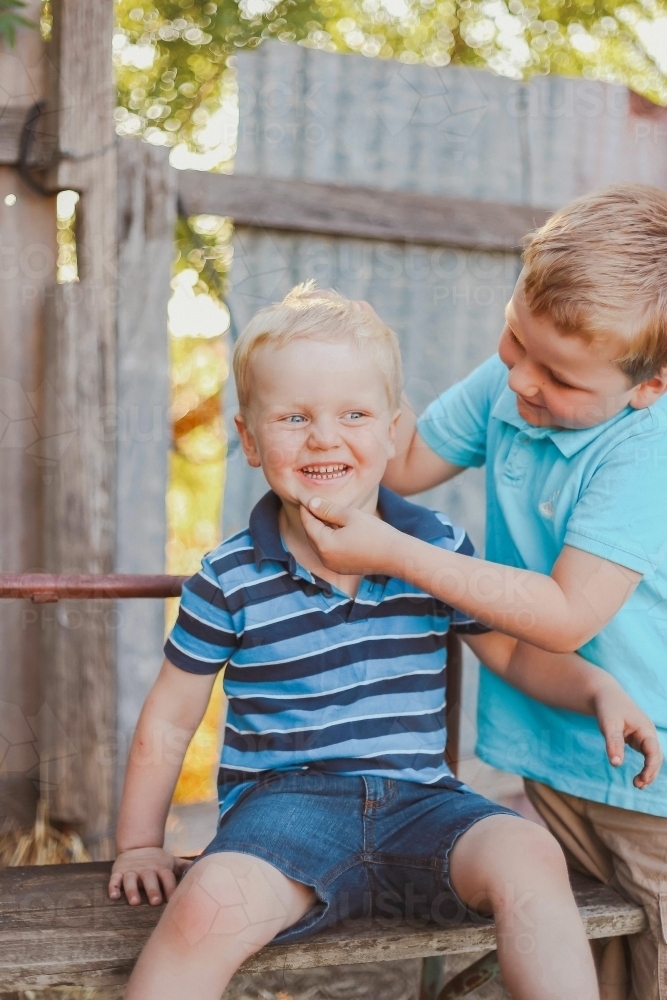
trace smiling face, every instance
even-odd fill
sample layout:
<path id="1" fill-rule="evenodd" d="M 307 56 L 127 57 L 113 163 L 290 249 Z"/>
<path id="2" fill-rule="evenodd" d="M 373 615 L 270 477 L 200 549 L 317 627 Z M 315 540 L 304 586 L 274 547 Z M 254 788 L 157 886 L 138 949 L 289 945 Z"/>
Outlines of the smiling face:
<path id="1" fill-rule="evenodd" d="M 517 395 L 517 408 L 521 417 L 532 425 L 578 429 L 594 426 L 609 419 L 626 407 L 642 408 L 651 405 L 664 391 L 664 378 L 657 377 L 635 386 L 614 360 L 619 346 L 610 341 L 588 341 L 576 334 L 562 334 L 547 315 L 537 316 L 530 311 L 524 297 L 521 276 L 506 310 L 506 321 L 498 347 L 499 355 L 510 371 L 508 385 Z"/>
<path id="2" fill-rule="evenodd" d="M 297 505 L 315 496 L 374 512 L 376 508 L 378 488 L 388 460 L 394 453 L 394 430 L 398 415 L 390 404 L 386 380 L 372 352 L 358 348 L 350 338 L 338 341 L 313 340 L 303 337 L 276 348 L 263 345 L 252 358 L 252 390 L 245 411 L 235 418 L 244 451 L 250 465 L 262 468 L 270 486 L 286 504 Z"/>

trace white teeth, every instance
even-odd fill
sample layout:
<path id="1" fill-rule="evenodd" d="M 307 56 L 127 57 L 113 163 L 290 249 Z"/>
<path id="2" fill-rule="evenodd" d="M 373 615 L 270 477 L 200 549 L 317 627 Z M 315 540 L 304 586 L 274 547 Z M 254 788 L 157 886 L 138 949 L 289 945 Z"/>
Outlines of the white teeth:
<path id="1" fill-rule="evenodd" d="M 319 480 L 339 478 L 343 476 L 347 471 L 349 467 L 345 464 L 333 464 L 326 466 L 322 465 L 302 467 L 301 471 L 310 478 Z"/>

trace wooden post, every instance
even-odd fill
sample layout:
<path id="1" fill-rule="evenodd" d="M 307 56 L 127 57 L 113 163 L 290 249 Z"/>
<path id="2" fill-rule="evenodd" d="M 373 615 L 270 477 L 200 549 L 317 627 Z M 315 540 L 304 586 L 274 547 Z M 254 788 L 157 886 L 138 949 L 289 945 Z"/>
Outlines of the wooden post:
<path id="1" fill-rule="evenodd" d="M 18 572 L 38 569 L 42 564 L 41 492 L 42 482 L 39 388 L 43 378 L 43 320 L 45 299 L 54 281 L 56 254 L 55 198 L 39 195 L 26 186 L 13 166 L 0 166 L 0 282 L 2 309 L 0 316 L 0 550 L 0 570 Z M 39 774 L 36 718 L 40 709 L 39 657 L 41 626 L 38 608 L 23 599 L 0 603 L 0 823 L 7 815 L 25 824 L 32 822 Z M 47 93 L 45 46 L 37 30 L 20 28 L 15 49 L 0 47 L 0 123 L 15 123 L 18 136 L 27 108 Z M 24 12 L 30 19 L 39 20 L 40 0 L 30 0 Z"/>
<path id="2" fill-rule="evenodd" d="M 76 223 L 79 282 L 56 287 L 48 339 L 47 374 L 50 390 L 44 406 L 49 434 L 69 436 L 54 464 L 45 502 L 45 561 L 48 571 L 110 572 L 114 568 L 116 435 L 115 431 L 116 375 L 115 321 L 117 285 L 116 188 L 116 146 L 113 118 L 115 96 L 111 58 L 113 4 L 96 0 L 53 0 L 52 95 L 58 157 L 50 180 L 51 186 L 80 192 Z M 42 791 L 47 796 L 52 817 L 78 826 L 94 859 L 113 855 L 114 776 L 116 751 L 114 619 L 108 602 L 62 602 L 55 612 L 45 648 Z"/>
<path id="3" fill-rule="evenodd" d="M 165 560 L 167 463 L 170 439 L 167 316 L 176 213 L 176 172 L 169 165 L 168 150 L 127 137 L 118 146 L 118 282 L 120 291 L 117 318 L 118 354 L 118 426 L 116 571 L 123 573 L 163 573 Z M 161 664 L 165 621 L 163 600 L 118 601 L 116 641 L 118 756 L 116 776 L 120 786 L 129 745 L 141 707 Z"/>

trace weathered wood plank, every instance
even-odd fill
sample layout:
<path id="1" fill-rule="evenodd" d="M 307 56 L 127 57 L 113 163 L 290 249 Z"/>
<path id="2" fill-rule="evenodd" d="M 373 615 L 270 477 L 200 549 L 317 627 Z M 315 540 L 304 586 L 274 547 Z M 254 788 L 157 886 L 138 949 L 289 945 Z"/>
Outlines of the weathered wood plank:
<path id="1" fill-rule="evenodd" d="M 504 251 L 519 247 L 525 232 L 542 224 L 552 212 L 528 206 L 494 203 L 401 191 L 389 191 L 351 186 L 238 175 L 210 174 L 184 170 L 179 176 L 179 194 L 182 205 L 188 215 L 211 214 L 229 216 L 238 224 L 256 228 L 305 232 L 419 244 Z"/>
<path id="2" fill-rule="evenodd" d="M 45 506 L 45 567 L 52 572 L 108 573 L 113 570 L 115 541 L 116 373 L 116 149 L 113 116 L 115 98 L 110 51 L 113 22 L 113 5 L 89 0 L 59 0 L 53 3 L 53 54 L 52 107 L 59 157 L 49 183 L 60 188 L 73 188 L 82 194 L 77 210 L 78 283 L 57 286 L 48 340 L 48 378 L 53 392 L 46 413 L 49 433 L 64 446 L 54 455 Z M 116 737 L 115 710 L 115 617 L 110 604 L 63 602 L 46 637 L 44 691 L 50 714 L 43 728 L 42 785 L 53 817 L 77 825 L 95 858 L 113 855 L 114 780 Z M 65 417 L 68 422 L 69 439 L 62 436 Z"/>
<path id="3" fill-rule="evenodd" d="M 40 988 L 55 984 L 88 986 L 123 983 L 163 908 L 130 907 L 123 901 L 110 901 L 105 891 L 110 864 L 99 863 L 90 865 L 8 869 L 0 872 L 0 990 Z M 456 926 L 412 925 L 394 921 L 357 921 L 329 930 L 303 943 L 265 948 L 242 965 L 241 974 L 288 969 L 297 970 L 324 966 L 414 959 L 429 956 L 491 950 L 495 945 L 494 926 L 467 923 Z M 625 901 L 614 890 L 578 875 L 573 875 L 573 888 L 589 939 L 641 932 L 647 925 L 643 909 Z"/>
<path id="4" fill-rule="evenodd" d="M 164 573 L 166 546 L 166 506 L 168 452 L 170 444 L 167 316 L 176 215 L 176 172 L 169 165 L 169 151 L 133 138 L 118 144 L 118 279 L 117 336 L 118 368 L 117 409 L 118 413 L 116 567 L 118 573 Z M 164 630 L 164 601 L 125 601 L 118 603 L 118 627 L 116 641 L 118 755 L 116 761 L 116 782 L 120 793 L 127 752 L 141 707 L 161 665 Z"/>
<path id="5" fill-rule="evenodd" d="M 37 195 L 24 184 L 16 171 L 5 165 L 0 168 L 0 241 L 2 304 L 0 331 L 0 503 L 0 570 L 20 572 L 42 565 L 42 485 L 48 470 L 39 458 L 45 431 L 42 418 L 44 335 L 44 308 L 53 287 L 57 249 L 55 198 Z M 0 603 L 0 742 L 7 741 L 0 779 L 0 822 L 9 815 L 27 827 L 33 823 L 39 762 L 37 737 L 38 717 L 42 704 L 39 663 L 43 618 L 41 610 L 22 600 Z M 0 162 L 15 162 L 19 135 L 28 105 L 46 94 L 44 44 L 37 30 L 18 30 L 15 49 L 3 44 L 0 50 L 0 127 Z M 22 12 L 32 20 L 40 17 L 40 0 L 31 0 Z"/>

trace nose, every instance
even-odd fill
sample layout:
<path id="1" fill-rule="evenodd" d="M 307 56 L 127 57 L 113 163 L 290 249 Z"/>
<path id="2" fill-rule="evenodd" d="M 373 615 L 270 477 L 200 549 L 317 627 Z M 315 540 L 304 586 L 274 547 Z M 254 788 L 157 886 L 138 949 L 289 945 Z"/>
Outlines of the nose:
<path id="1" fill-rule="evenodd" d="M 316 418 L 312 420 L 308 441 L 308 445 L 313 448 L 319 450 L 328 450 L 336 447 L 339 443 L 339 434 L 335 419 L 327 414 L 319 414 Z"/>
<path id="2" fill-rule="evenodd" d="M 534 397 L 540 393 L 541 379 L 538 371 L 527 357 L 523 357 L 513 365 L 509 372 L 508 379 L 508 386 L 514 392 L 526 398 Z"/>

